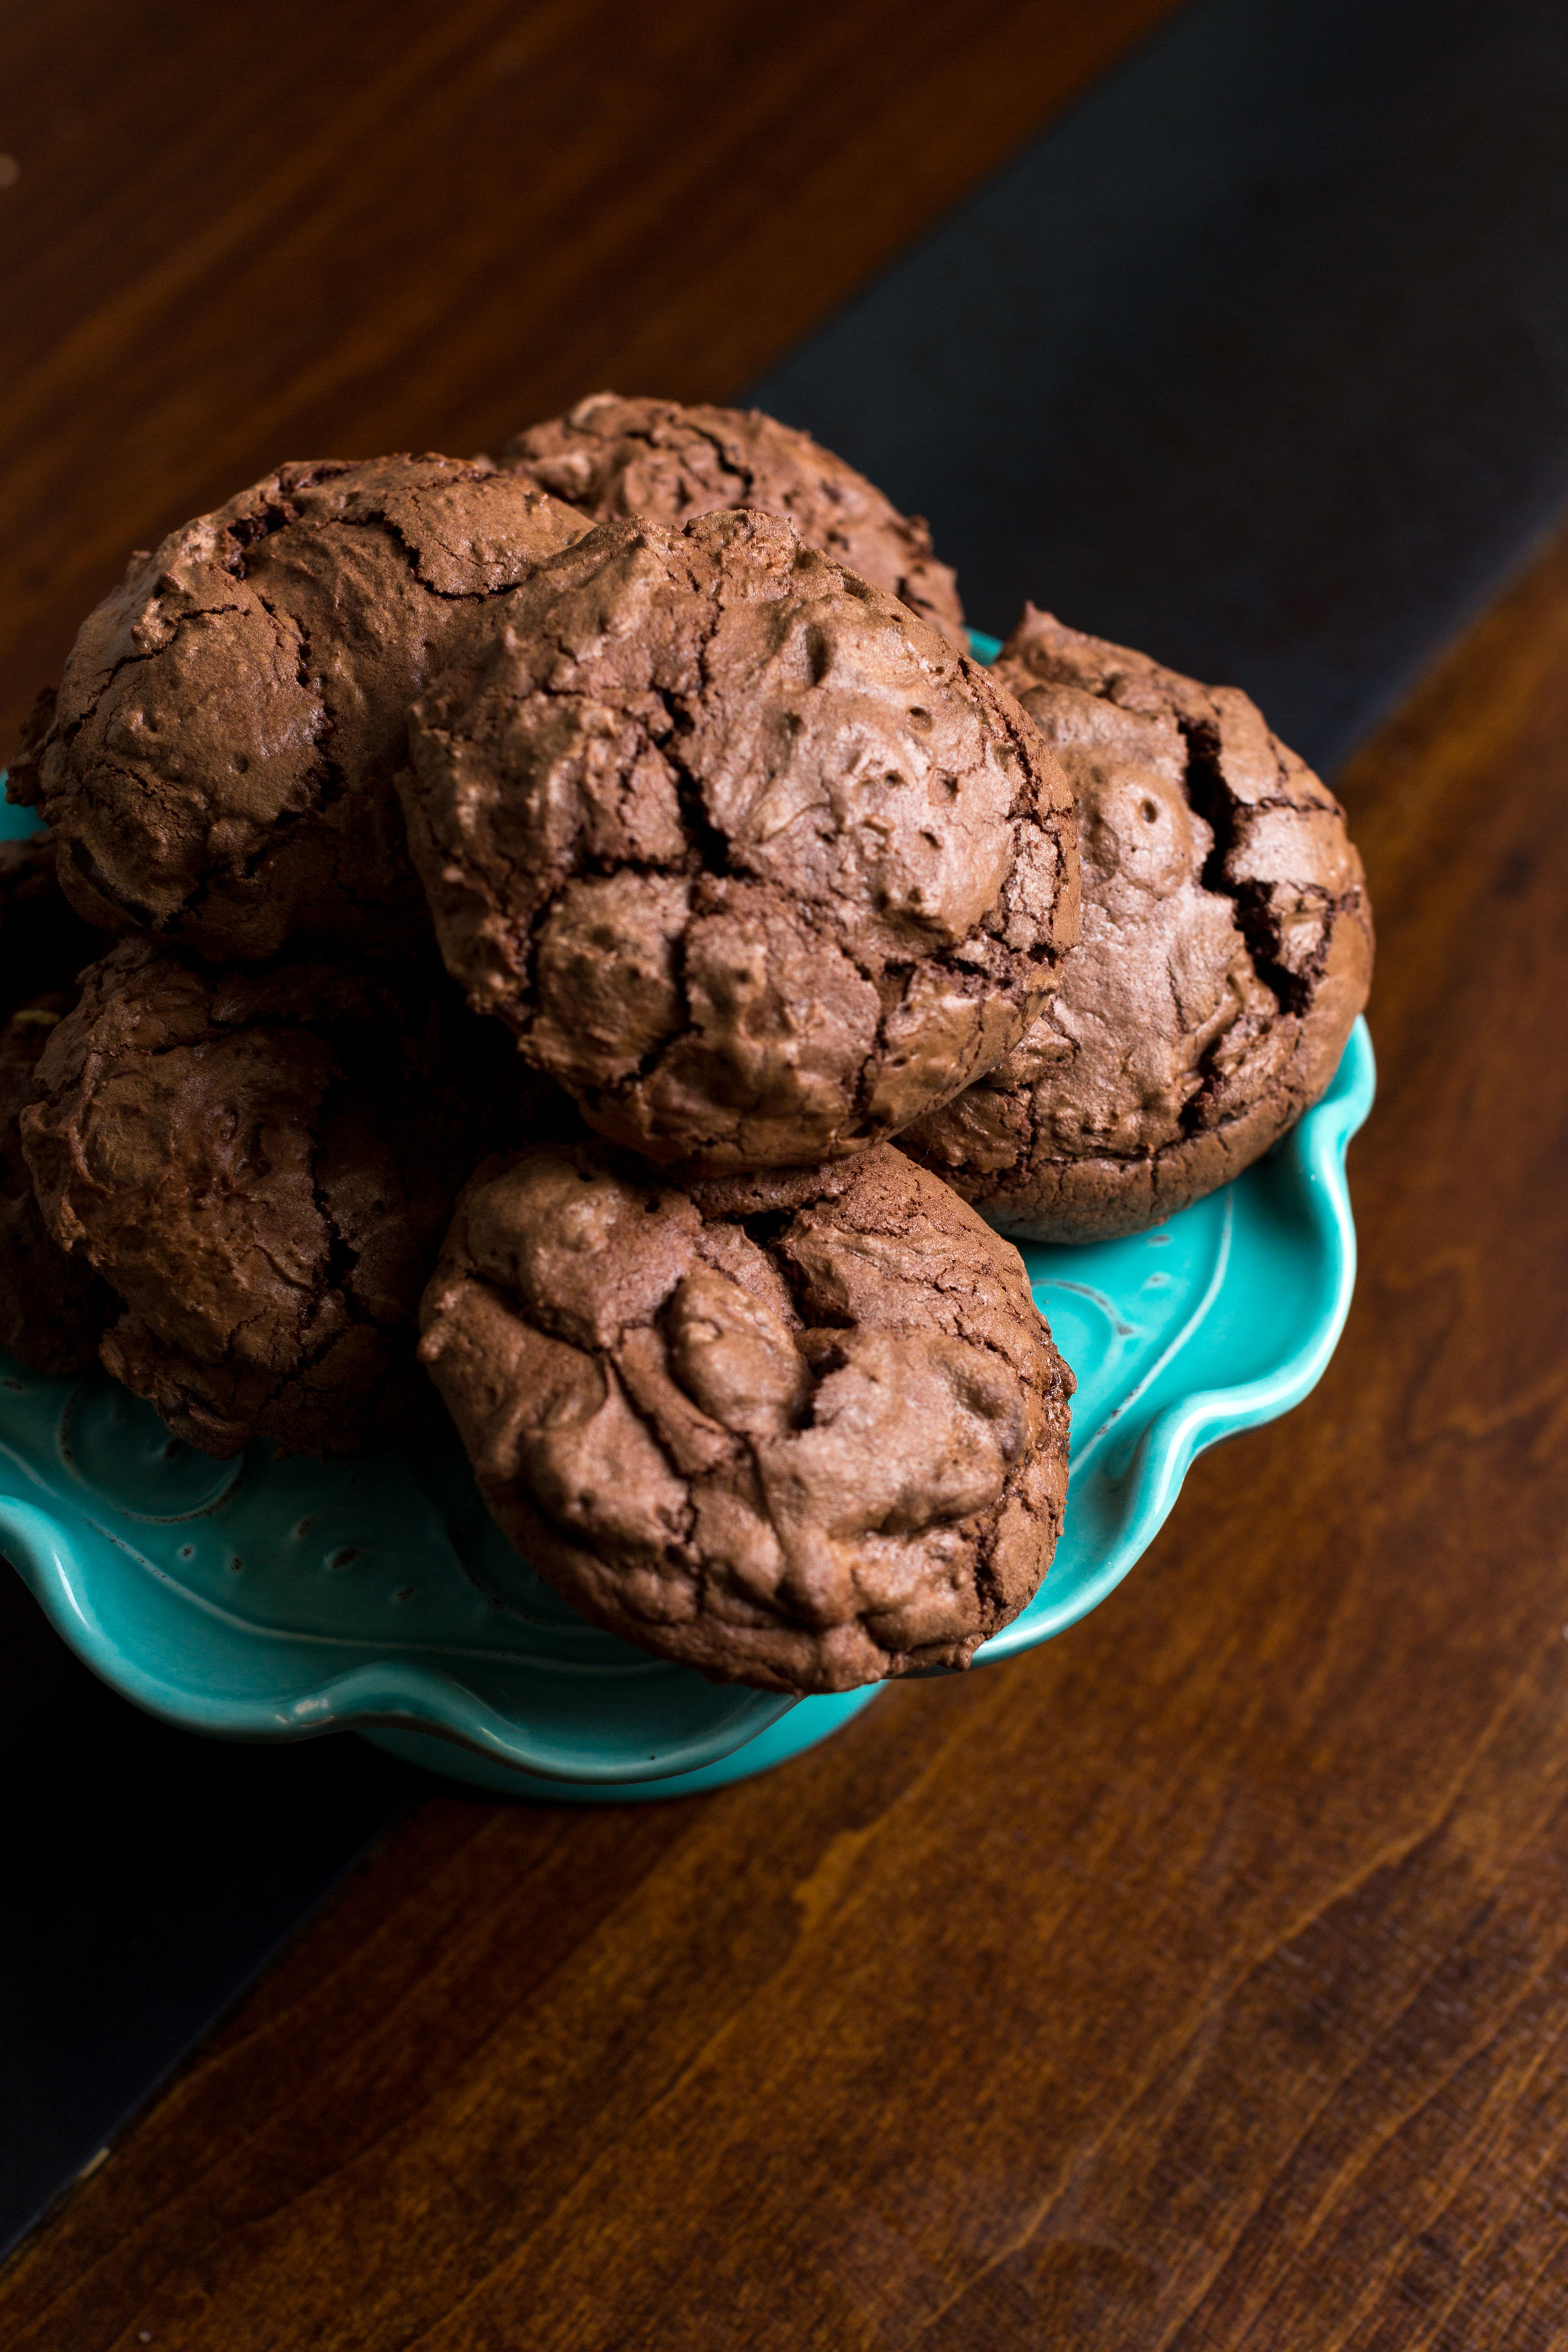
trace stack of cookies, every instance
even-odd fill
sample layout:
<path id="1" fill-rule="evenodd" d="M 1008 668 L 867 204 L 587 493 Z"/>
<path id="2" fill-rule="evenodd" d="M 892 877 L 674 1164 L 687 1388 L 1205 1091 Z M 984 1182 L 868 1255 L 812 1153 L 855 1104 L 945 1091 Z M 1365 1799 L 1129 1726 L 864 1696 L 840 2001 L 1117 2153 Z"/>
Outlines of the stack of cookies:
<path id="1" fill-rule="evenodd" d="M 761 415 L 600 396 L 471 463 L 430 457 L 289 466 L 144 553 L 82 628 L 58 692 L 40 697 L 9 782 L 48 831 L 0 851 L 0 1347 L 50 1375 L 100 1360 L 192 1445 L 229 1455 L 254 1440 L 335 1457 L 458 1429 L 489 1510 L 527 1559 L 598 1624 L 715 1677 L 801 1693 L 968 1661 L 1037 1591 L 1063 1523 L 1071 1386 L 1009 1236 L 1073 1241 L 1136 1232 L 1236 1175 L 1323 1092 L 1367 989 L 1373 943 L 1361 868 L 1336 802 L 1237 691 L 1210 690 L 1028 608 L 994 667 L 972 659 L 954 583 L 924 528 L 811 440 Z"/>

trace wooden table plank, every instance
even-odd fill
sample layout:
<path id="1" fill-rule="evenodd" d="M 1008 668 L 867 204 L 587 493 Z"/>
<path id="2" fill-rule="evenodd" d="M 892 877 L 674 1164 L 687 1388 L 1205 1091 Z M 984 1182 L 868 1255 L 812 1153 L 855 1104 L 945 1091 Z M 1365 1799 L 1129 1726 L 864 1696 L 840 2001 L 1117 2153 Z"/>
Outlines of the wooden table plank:
<path id="1" fill-rule="evenodd" d="M 747 1 L 453 0 L 435 10 L 404 0 L 270 0 L 236 10 L 189 0 L 16 0 L 8 11 L 0 145 L 21 168 L 0 194 L 0 478 L 5 485 L 0 550 L 0 747 L 67 649 L 83 612 L 117 579 L 127 553 L 288 457 L 432 446 L 464 454 L 603 383 L 709 399 L 747 381 L 1169 10 L 1173 0 L 953 0 L 938 11 L 890 0 L 801 0 L 774 10 Z"/>
<path id="2" fill-rule="evenodd" d="M 1568 857 L 1568 540 L 1468 639 L 1345 780 L 1382 919 L 1379 1110 L 1352 1155 L 1365 1267 L 1344 1346 L 1300 1412 L 1205 1458 L 1146 1562 L 1099 1614 L 1044 1651 L 961 1682 L 901 1688 L 813 1757 L 716 1797 L 622 1813 L 440 1803 L 426 1811 L 306 1937 L 0 2287 L 0 2336 L 18 2347 L 277 2345 L 495 2347 L 1548 2347 L 1568 2330 L 1568 1888 L 1561 1864 L 1568 1824 L 1568 1359 L 1559 1297 L 1564 1238 Z"/>
<path id="3" fill-rule="evenodd" d="M 1558 1006 L 1568 993 L 1568 540 L 1470 635 L 1344 781 L 1380 914 L 1380 1106 L 1351 1160 L 1365 1270 L 1343 1348 L 1305 1408 L 1199 1463 L 1172 1523 L 1126 1587 L 1081 1628 L 1006 1668 L 891 1692 L 838 1739 L 779 1773 L 714 1797 L 621 1812 L 436 1802 L 353 1882 L 102 2168 L 0 2277 L 0 2340 L 21 2348 L 398 2347 L 854 2347 L 1538 2352 L 1568 2334 L 1563 1838 L 1568 1782 L 1568 1361 L 1561 1312 L 1568 1080 Z M 39 132 L 82 90 L 77 213 L 59 167 L 57 257 L 79 280 L 28 352 L 74 352 L 48 405 L 13 380 L 3 411 L 28 459 L 9 546 L 22 666 L 47 659 L 122 546 L 315 435 L 471 445 L 602 373 L 697 392 L 744 374 L 974 168 L 987 137 L 1026 128 L 1005 63 L 1027 54 L 1037 116 L 1058 86 L 1045 9 L 961 16 L 984 62 L 888 8 L 667 11 L 610 104 L 595 75 L 632 11 L 541 9 L 526 18 L 528 105 L 590 146 L 475 206 L 498 163 L 482 76 L 519 17 L 468 0 L 447 16 L 403 11 L 429 49 L 375 43 L 387 11 L 163 12 L 190 38 L 172 92 L 164 55 L 95 5 L 26 16 Z M 117 262 L 101 233 L 139 127 L 148 192 Z M 768 78 L 718 136 L 692 131 L 731 89 Z M 676 233 L 705 187 L 721 214 L 685 249 Z M 1 205 L 40 180 L 21 127 L 2 129 L 24 172 Z M 751 138 L 763 195 L 722 190 Z M 887 93 L 874 141 L 843 91 Z M 570 251 L 505 274 L 553 226 Z M 371 134 L 386 121 L 406 131 L 396 170 Z M 246 66 L 242 101 L 192 104 Z M 664 164 L 678 131 L 708 157 Z"/>
<path id="4" fill-rule="evenodd" d="M 462 0 L 437 14 L 406 0 L 320 8 L 278 0 L 235 11 L 163 1 L 15 0 L 0 44 L 0 751 L 89 604 L 119 574 L 127 550 L 288 456 L 407 444 L 468 449 L 605 379 L 721 394 L 972 183 L 1169 6 L 1170 0 L 956 5 L 937 22 L 883 0 L 803 0 L 785 14 L 734 0 L 684 0 L 656 12 L 606 0 L 542 5 Z M 352 1742 L 279 1758 L 207 1748 L 197 1789 L 181 1788 L 185 1740 L 84 1689 L 19 1587 L 0 1613 L 7 1710 L 0 1756 L 39 1790 L 12 1866 L 13 1914 L 0 1936 L 7 2141 L 0 2149 L 0 2243 L 98 2148 L 395 1808 L 406 1776 Z M 91 1809 L 106 1769 L 113 1801 Z"/>

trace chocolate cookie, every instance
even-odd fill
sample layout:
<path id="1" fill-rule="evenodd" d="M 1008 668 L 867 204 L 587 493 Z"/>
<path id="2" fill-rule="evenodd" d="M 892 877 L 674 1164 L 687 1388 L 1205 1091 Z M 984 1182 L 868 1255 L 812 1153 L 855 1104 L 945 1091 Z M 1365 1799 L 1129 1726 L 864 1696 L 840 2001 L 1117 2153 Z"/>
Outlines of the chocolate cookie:
<path id="1" fill-rule="evenodd" d="M 1030 606 L 995 666 L 1064 759 L 1078 799 L 1082 865 L 1082 933 L 1055 996 L 1016 1049 L 964 1094 L 912 1127 L 903 1142 L 1005 1233 L 1048 1241 L 1090 1240 L 1128 1233 L 1161 1221 L 1252 1163 L 1326 1089 L 1369 986 L 1373 935 L 1363 870 L 1338 803 L 1299 758 L 1276 740 L 1244 693 L 1199 686 L 1141 656 L 1073 631 Z"/>
<path id="2" fill-rule="evenodd" d="M 679 530 L 640 520 L 604 523 L 545 566 L 509 603 L 509 625 L 482 665 L 448 671 L 414 709 L 405 798 L 409 835 L 447 964 L 476 1006 L 510 1023 L 528 1059 L 577 1098 L 591 1127 L 662 1164 L 713 1174 L 851 1154 L 895 1131 L 990 1066 L 1016 1043 L 1051 986 L 1078 920 L 1071 794 L 1055 756 L 1012 698 L 900 604 L 800 541 L 789 522 L 736 511 L 703 517 Z"/>
<path id="3" fill-rule="evenodd" d="M 603 394 L 580 401 L 568 415 L 531 427 L 507 443 L 500 461 L 596 520 L 643 515 L 674 526 L 719 509 L 746 508 L 791 520 L 803 541 L 902 601 L 967 652 L 969 646 L 952 572 L 935 559 L 926 521 L 901 515 L 871 483 L 807 436 L 757 412 Z"/>
<path id="4" fill-rule="evenodd" d="M 423 1355 L 459 1427 L 490 1511 L 524 1557 L 589 1618 L 651 1651 L 722 1679 L 798 1692 L 836 1691 L 927 1667 L 958 1667 L 1028 1602 L 1047 1567 L 1063 1521 L 1072 1381 L 1033 1304 L 1022 1261 L 945 1187 L 889 1148 L 858 1159 L 835 1196 L 754 1220 L 704 1211 L 690 1192 L 666 1187 L 631 1157 L 594 1144 L 489 1162 L 466 1189 L 422 1308 Z"/>
<path id="5" fill-rule="evenodd" d="M 485 461 L 397 457 L 361 463 L 291 464 L 132 561 L 123 583 L 83 625 L 53 706 L 45 698 L 11 773 L 10 798 L 41 805 L 61 845 L 61 882 L 83 915 L 106 928 L 157 929 L 208 959 L 269 957 L 294 937 L 380 952 L 428 936 L 417 887 L 406 862 L 393 775 L 405 760 L 407 705 L 488 607 L 584 528 L 580 517 Z"/>
<path id="6" fill-rule="evenodd" d="M 416 1368 L 415 1311 L 461 1182 L 499 1133 L 485 1106 L 508 1099 L 512 1055 L 504 1033 L 474 1023 L 440 970 L 355 970 L 310 954 L 213 972 L 155 941 L 126 940 L 85 974 L 81 1004 L 54 1030 L 39 1067 L 44 1097 L 23 1115 L 23 1136 L 39 1201 L 55 1238 L 103 1274 L 127 1307 L 102 1344 L 106 1368 L 155 1407 L 174 1433 L 209 1454 L 231 1455 L 259 1433 L 290 1451 L 344 1456 L 439 1423 L 438 1406 Z"/>
<path id="7" fill-rule="evenodd" d="M 87 1264 L 60 1251 L 47 1233 L 35 1200 L 31 1176 L 22 1149 L 19 1118 L 37 1091 L 37 1066 L 52 1032 L 78 1001 L 77 971 L 104 950 L 104 937 L 81 921 L 62 897 L 55 877 L 55 845 L 43 835 L 26 840 L 0 842 L 0 1350 L 38 1374 L 62 1378 L 94 1362 L 102 1328 L 117 1308 L 112 1297 Z"/>

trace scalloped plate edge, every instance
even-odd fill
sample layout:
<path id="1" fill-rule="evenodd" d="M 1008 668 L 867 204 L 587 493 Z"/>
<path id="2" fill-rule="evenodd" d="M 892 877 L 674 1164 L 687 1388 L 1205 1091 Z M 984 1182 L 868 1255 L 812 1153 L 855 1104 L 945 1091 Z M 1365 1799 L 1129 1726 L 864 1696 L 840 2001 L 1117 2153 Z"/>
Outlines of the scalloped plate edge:
<path id="1" fill-rule="evenodd" d="M 260 1743 L 380 1728 L 432 1735 L 503 1768 L 559 1783 L 613 1787 L 675 1778 L 721 1762 L 776 1724 L 801 1701 L 787 1696 L 752 1690 L 724 1723 L 634 1759 L 609 1762 L 527 1733 L 477 1693 L 440 1669 L 390 1659 L 336 1672 L 286 1705 L 268 1698 L 212 1698 L 159 1675 L 124 1650 L 104 1626 L 93 1603 L 90 1576 L 74 1555 L 65 1517 L 14 1495 L 0 1495 L 0 1543 L 56 1630 L 89 1668 L 136 1706 L 182 1729 Z M 1100 1568 L 1056 1608 L 1032 1609 L 976 1652 L 976 1664 L 999 1663 L 1054 1636 L 1091 1611 L 1122 1580 L 1170 1515 L 1190 1463 L 1205 1446 L 1291 1410 L 1321 1377 L 1342 1329 L 1353 1286 L 1356 1246 L 1344 1167 L 1347 1144 L 1367 1117 L 1374 1089 L 1373 1053 L 1364 1020 L 1358 1020 L 1333 1084 L 1287 1139 L 1310 1221 L 1331 1275 L 1331 1302 L 1305 1343 L 1268 1375 L 1236 1387 L 1201 1391 L 1161 1411 L 1143 1432 L 1117 1486 L 1131 1489 L 1119 1538 Z M 264 1628 L 247 1628 L 251 1639 L 274 1639 Z"/>
<path id="2" fill-rule="evenodd" d="M 720 1761 L 758 1737 L 800 1703 L 794 1696 L 749 1690 L 726 1720 L 700 1735 L 669 1742 L 643 1756 L 609 1762 L 528 1733 L 476 1692 L 438 1668 L 390 1658 L 333 1673 L 291 1701 L 202 1694 L 157 1673 L 123 1647 L 105 1627 L 93 1601 L 92 1578 L 75 1555 L 64 1517 L 12 1495 L 0 1495 L 0 1549 L 12 1562 L 58 1633 L 87 1666 L 132 1704 L 181 1729 L 246 1741 L 297 1740 L 341 1731 L 387 1728 L 433 1734 L 509 1769 L 563 1782 L 633 1783 L 683 1774 Z M 248 1626 L 247 1639 L 301 1646 L 300 1637 Z"/>
<path id="3" fill-rule="evenodd" d="M 1113 1479 L 1097 1466 L 1096 1476 L 1129 1496 L 1118 1515 L 1120 1534 L 1099 1570 L 1057 1606 L 1027 1611 L 976 1652 L 974 1664 L 999 1663 L 1063 1632 L 1105 1601 L 1146 1551 L 1173 1508 L 1187 1471 L 1198 1454 L 1217 1442 L 1282 1416 L 1305 1399 L 1325 1372 L 1347 1320 L 1355 1282 L 1356 1239 L 1345 1164 L 1349 1142 L 1365 1122 L 1375 1094 L 1375 1056 L 1364 1017 L 1358 1017 L 1330 1088 L 1290 1131 L 1283 1148 L 1292 1162 L 1299 1197 L 1328 1274 L 1328 1310 L 1318 1317 L 1308 1338 L 1268 1373 L 1236 1386 L 1197 1391 L 1157 1412 L 1139 1437 L 1125 1469 Z"/>

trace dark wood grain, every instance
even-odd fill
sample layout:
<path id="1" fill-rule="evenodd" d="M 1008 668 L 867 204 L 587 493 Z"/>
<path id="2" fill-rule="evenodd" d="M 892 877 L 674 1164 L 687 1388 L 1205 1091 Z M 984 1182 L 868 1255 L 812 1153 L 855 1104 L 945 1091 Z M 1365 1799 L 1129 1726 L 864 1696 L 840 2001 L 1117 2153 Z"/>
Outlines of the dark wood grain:
<path id="1" fill-rule="evenodd" d="M 321 1921 L 0 2286 L 0 2339 L 21 2347 L 276 2346 L 610 2347 L 1256 2347 L 1543 2352 L 1568 2334 L 1568 1359 L 1562 1312 L 1568 862 L 1568 541 L 1474 634 L 1346 781 L 1382 917 L 1380 1107 L 1352 1160 L 1365 1265 L 1346 1339 L 1320 1391 L 1292 1419 L 1202 1460 L 1167 1530 L 1120 1595 L 1057 1644 L 965 1682 L 900 1689 L 816 1756 L 715 1798 L 627 1812 L 433 1805 Z"/>
<path id="2" fill-rule="evenodd" d="M 1567 1225 L 1568 539 L 1456 651 L 1343 782 L 1380 911 L 1379 1106 L 1351 1160 L 1364 1266 L 1346 1339 L 1318 1393 L 1292 1417 L 1200 1461 L 1167 1529 L 1121 1592 L 1069 1635 L 1009 1666 L 893 1692 L 815 1756 L 714 1798 L 622 1811 L 434 1803 L 356 1879 L 0 2282 L 0 2342 L 21 2352 L 278 2347 L 603 2352 L 642 2346 L 940 2352 L 1546 2352 L 1568 2340 L 1568 1352 L 1562 1303 Z M 37 429 L 59 495 L 90 474 L 123 539 L 362 411 L 368 440 L 478 440 L 603 373 L 704 391 L 744 371 L 828 292 L 766 202 L 697 247 L 681 335 L 637 305 L 637 255 L 667 270 L 682 195 L 635 197 L 569 127 L 550 172 L 575 240 L 530 320 L 513 320 L 483 272 L 547 215 L 516 196 L 505 239 L 475 227 L 464 286 L 487 288 L 481 325 L 418 243 L 399 278 L 388 173 L 350 194 L 342 121 L 471 120 L 443 97 L 503 38 L 603 42 L 609 12 L 420 16 L 356 96 L 342 68 L 370 12 L 322 23 L 316 52 L 338 58 L 331 104 L 298 58 L 299 136 L 276 136 L 277 198 L 216 191 L 236 261 L 191 264 L 167 226 L 227 136 L 258 171 L 268 112 L 257 93 L 193 126 L 172 95 L 148 163 L 165 209 L 122 283 L 105 264 L 54 328 L 138 385 L 89 394 L 96 362 Z M 666 12 L 669 56 L 704 54 L 748 121 L 788 120 L 805 40 L 888 98 L 845 156 L 808 129 L 799 222 L 858 170 L 886 206 L 854 269 L 896 236 L 897 124 L 963 114 L 963 66 L 898 11 L 849 5 L 789 21 L 745 9 Z M 294 359 L 228 361 L 189 289 L 215 285 L 231 330 L 262 288 L 310 282 L 278 331 L 307 340 L 363 266 L 365 310 L 303 385 Z M 174 11 L 212 71 L 249 15 Z M 688 81 L 645 64 L 647 125 L 689 113 Z M 942 168 L 953 184 L 983 162 L 979 116 Z M 66 604 L 61 571 L 27 621 L 41 647 Z M 981 45 L 1048 15 L 973 15 Z M 116 453 L 94 439 L 144 411 L 143 440 Z M 721 180 L 718 141 L 680 188 Z M 813 124 L 855 120 L 837 84 Z M 284 67 L 268 51 L 258 89 L 284 92 Z M 910 226 L 942 173 L 905 193 Z M 125 68 L 162 85 L 128 36 Z M 426 348 L 437 312 L 460 348 Z M 533 318 L 582 338 L 558 352 Z"/>
<path id="3" fill-rule="evenodd" d="M 950 0 L 938 10 L 891 0 L 264 0 L 235 9 L 198 0 L 12 0 L 0 15 L 0 144 L 20 171 L 0 193 L 1 758 L 38 685 L 57 670 L 84 610 L 118 578 L 127 553 L 286 458 L 431 446 L 463 455 L 602 384 L 711 399 L 747 381 L 1172 6 L 1163 0 Z"/>

